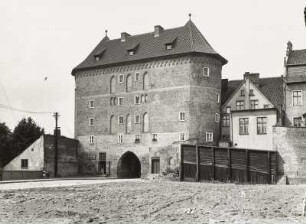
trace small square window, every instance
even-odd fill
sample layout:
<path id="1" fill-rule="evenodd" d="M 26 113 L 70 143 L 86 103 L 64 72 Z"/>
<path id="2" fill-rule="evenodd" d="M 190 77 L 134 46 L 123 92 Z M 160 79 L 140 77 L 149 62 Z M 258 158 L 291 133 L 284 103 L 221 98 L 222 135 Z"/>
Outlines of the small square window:
<path id="1" fill-rule="evenodd" d="M 206 132 L 206 141 L 209 142 L 213 142 L 213 133 L 211 132 Z"/>
<path id="2" fill-rule="evenodd" d="M 123 124 L 124 122 L 123 116 L 121 115 L 119 116 L 118 117 L 118 124 Z"/>
<path id="3" fill-rule="evenodd" d="M 181 132 L 183 133 L 179 133 L 179 140 L 181 141 L 185 141 L 186 139 L 185 133 Z"/>
<path id="4" fill-rule="evenodd" d="M 95 56 L 95 60 L 98 61 L 100 60 L 100 56 Z"/>
<path id="5" fill-rule="evenodd" d="M 134 98 L 135 104 L 140 104 L 141 100 L 140 96 L 135 96 L 135 100 Z"/>
<path id="6" fill-rule="evenodd" d="M 134 51 L 133 50 L 129 50 L 131 51 L 128 51 L 128 53 L 130 56 L 134 55 Z"/>
<path id="7" fill-rule="evenodd" d="M 94 124 L 94 118 L 89 118 L 89 126 L 93 126 Z"/>
<path id="8" fill-rule="evenodd" d="M 94 108 L 94 101 L 93 100 L 89 100 L 89 108 Z"/>
<path id="9" fill-rule="evenodd" d="M 220 114 L 219 113 L 215 113 L 215 122 L 219 123 L 220 121 Z"/>
<path id="10" fill-rule="evenodd" d="M 209 68 L 207 67 L 203 67 L 203 77 L 209 77 L 210 73 Z"/>
<path id="11" fill-rule="evenodd" d="M 137 72 L 135 74 L 135 81 L 139 81 L 139 78 L 140 74 L 141 73 Z"/>
<path id="12" fill-rule="evenodd" d="M 118 78 L 118 82 L 121 83 L 125 82 L 124 81 L 124 75 L 122 74 L 120 74 Z"/>
<path id="13" fill-rule="evenodd" d="M 249 93 L 250 96 L 254 96 L 254 91 L 255 90 L 251 89 L 250 88 Z"/>
<path id="14" fill-rule="evenodd" d="M 181 121 L 185 121 L 185 112 L 180 112 L 179 117 L 180 122 Z"/>
<path id="15" fill-rule="evenodd" d="M 140 135 L 135 135 L 135 143 L 140 143 Z"/>
<path id="16" fill-rule="evenodd" d="M 173 44 L 167 44 L 166 47 L 167 50 L 171 50 L 173 48 L 172 45 Z"/>
<path id="17" fill-rule="evenodd" d="M 90 135 L 89 142 L 91 144 L 95 143 L 94 142 L 94 136 L 92 135 Z"/>
<path id="18" fill-rule="evenodd" d="M 118 134 L 118 143 L 122 143 L 123 141 L 123 134 Z"/>
<path id="19" fill-rule="evenodd" d="M 24 169 L 28 169 L 28 159 L 21 159 L 21 168 Z"/>
<path id="20" fill-rule="evenodd" d="M 140 122 L 140 116 L 139 115 L 135 115 L 134 119 L 134 123 L 137 124 L 141 123 Z"/>
<path id="21" fill-rule="evenodd" d="M 121 106 L 123 105 L 123 97 L 118 97 L 118 105 Z"/>

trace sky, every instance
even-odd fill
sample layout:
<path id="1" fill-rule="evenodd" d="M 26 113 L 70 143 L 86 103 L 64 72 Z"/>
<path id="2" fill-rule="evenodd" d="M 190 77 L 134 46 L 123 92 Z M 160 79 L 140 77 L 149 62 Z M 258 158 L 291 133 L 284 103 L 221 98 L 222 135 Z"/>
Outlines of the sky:
<path id="1" fill-rule="evenodd" d="M 22 118 L 30 116 L 48 133 L 52 133 L 55 126 L 54 112 L 60 113 L 59 124 L 63 135 L 74 138 L 74 93 L 75 85 L 71 70 L 85 58 L 104 36 L 106 28 L 110 39 L 120 38 L 120 32 L 127 32 L 131 35 L 152 32 L 155 25 L 161 25 L 166 29 L 185 25 L 189 18 L 187 14 L 192 13 L 192 20 L 215 50 L 229 61 L 223 68 L 223 78 L 234 79 L 241 79 L 246 71 L 260 73 L 260 77 L 279 76 L 283 74 L 283 59 L 285 55 L 286 45 L 289 40 L 293 43 L 293 49 L 306 49 L 306 28 L 304 22 L 303 11 L 306 4 L 306 0 L 210 0 L 191 0 L 187 1 L 175 0 L 156 0 L 152 1 L 140 0 L 114 0 L 110 1 L 96 0 L 0 0 L 0 122 L 5 122 L 12 131 L 16 125 Z"/>

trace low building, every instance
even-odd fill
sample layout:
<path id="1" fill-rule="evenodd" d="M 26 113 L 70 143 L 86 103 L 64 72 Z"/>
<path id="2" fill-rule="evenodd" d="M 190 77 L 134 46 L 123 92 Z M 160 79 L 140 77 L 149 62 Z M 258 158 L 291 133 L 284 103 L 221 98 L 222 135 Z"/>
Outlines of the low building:
<path id="1" fill-rule="evenodd" d="M 259 78 L 259 73 L 244 73 L 244 80 L 239 80 L 231 81 L 223 80 L 222 91 L 222 103 L 221 111 L 222 115 L 221 124 L 221 139 L 220 146 L 231 146 L 241 148 L 258 149 L 273 150 L 273 132 L 272 127 L 276 125 L 282 125 L 283 121 L 282 120 L 283 113 L 282 109 L 283 99 L 283 77 Z"/>
<path id="2" fill-rule="evenodd" d="M 4 167 L 2 177 L 3 180 L 18 179 L 31 179 L 42 178 L 44 173 L 49 177 L 54 177 L 55 163 L 55 158 L 54 135 L 43 135 L 38 139 L 34 143 L 24 150 L 21 154 L 17 156 Z M 78 175 L 78 141 L 74 139 L 67 138 L 59 135 L 58 139 L 58 143 L 57 176 L 60 177 L 74 176 Z"/>

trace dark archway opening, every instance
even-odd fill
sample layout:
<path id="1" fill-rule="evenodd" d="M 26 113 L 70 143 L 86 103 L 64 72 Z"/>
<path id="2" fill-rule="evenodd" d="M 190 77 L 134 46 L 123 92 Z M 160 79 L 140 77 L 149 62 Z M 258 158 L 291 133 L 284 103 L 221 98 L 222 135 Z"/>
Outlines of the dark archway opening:
<path id="1" fill-rule="evenodd" d="M 140 178 L 141 176 L 141 166 L 140 162 L 138 158 L 134 153 L 130 152 L 127 152 L 123 154 L 118 163 L 117 170 L 117 174 L 118 178 Z"/>

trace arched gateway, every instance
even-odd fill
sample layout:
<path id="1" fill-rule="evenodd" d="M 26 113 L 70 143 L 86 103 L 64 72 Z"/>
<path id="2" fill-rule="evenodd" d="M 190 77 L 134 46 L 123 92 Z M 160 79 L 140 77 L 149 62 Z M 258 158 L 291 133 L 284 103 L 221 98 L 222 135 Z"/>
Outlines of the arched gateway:
<path id="1" fill-rule="evenodd" d="M 141 176 L 141 165 L 139 160 L 137 156 L 132 152 L 128 151 L 122 155 L 118 162 L 117 169 L 117 177 L 120 178 L 140 178 Z"/>

